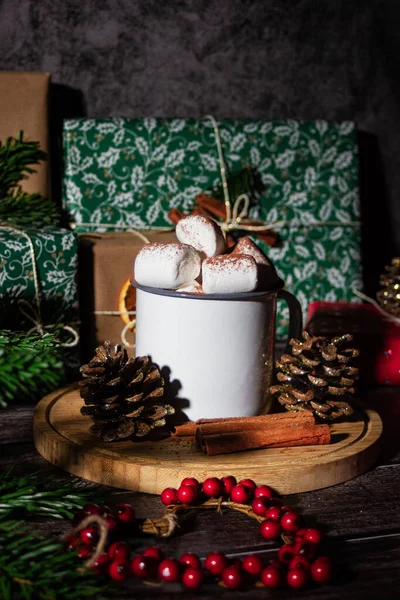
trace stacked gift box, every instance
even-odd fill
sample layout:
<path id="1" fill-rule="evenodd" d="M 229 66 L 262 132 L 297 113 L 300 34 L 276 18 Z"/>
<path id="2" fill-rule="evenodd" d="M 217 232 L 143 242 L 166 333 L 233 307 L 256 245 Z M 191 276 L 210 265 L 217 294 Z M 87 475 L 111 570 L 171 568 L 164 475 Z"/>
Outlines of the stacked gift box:
<path id="1" fill-rule="evenodd" d="M 16 223 L 8 220 L 5 214 L 6 220 L 0 223 L 0 279 L 1 329 L 35 331 L 39 333 L 54 332 L 64 345 L 63 352 L 64 362 L 69 376 L 77 376 L 80 359 L 78 338 L 79 320 L 77 282 L 77 235 L 72 231 L 58 227 L 36 227 L 33 216 L 30 227 L 21 227 Z M 48 101 L 50 77 L 48 73 L 24 72 L 0 72 L 0 130 L 0 139 L 4 145 L 8 137 L 17 138 L 21 130 L 24 139 L 38 142 L 41 150 L 48 151 Z M 49 184 L 48 161 L 44 160 L 34 166 L 34 173 L 27 173 L 20 183 L 24 192 L 45 197 L 49 195 Z M 30 216 L 23 215 L 26 222 Z"/>
<path id="2" fill-rule="evenodd" d="M 232 175 L 251 165 L 262 185 L 251 201 L 249 216 L 265 222 L 279 233 L 279 246 L 271 248 L 258 238 L 253 238 L 273 261 L 287 288 L 297 296 L 306 315 L 308 304 L 312 300 L 357 301 L 352 289 L 361 289 L 357 144 L 355 127 L 353 122 L 340 123 L 288 121 L 218 120 L 226 166 Z M 92 306 L 95 317 L 88 335 L 99 342 L 104 320 L 114 322 L 108 329 L 119 342 L 122 325 L 113 315 L 105 316 L 105 312 L 118 312 L 118 290 L 132 270 L 132 262 L 141 244 L 136 239 L 129 250 L 123 237 L 118 233 L 126 230 L 164 232 L 173 226 L 168 216 L 172 207 L 188 213 L 194 208 L 196 194 L 210 191 L 221 185 L 220 166 L 213 122 L 209 119 L 75 119 L 64 121 L 64 205 L 81 237 L 81 244 L 90 244 L 90 234 L 97 234 L 96 245 L 105 247 L 100 253 L 115 265 L 124 262 L 124 273 L 117 275 L 105 294 L 94 286 L 95 297 Z M 277 335 L 280 339 L 287 334 L 288 310 L 282 305 L 278 307 Z M 96 263 L 99 259 L 94 254 L 91 259 Z"/>

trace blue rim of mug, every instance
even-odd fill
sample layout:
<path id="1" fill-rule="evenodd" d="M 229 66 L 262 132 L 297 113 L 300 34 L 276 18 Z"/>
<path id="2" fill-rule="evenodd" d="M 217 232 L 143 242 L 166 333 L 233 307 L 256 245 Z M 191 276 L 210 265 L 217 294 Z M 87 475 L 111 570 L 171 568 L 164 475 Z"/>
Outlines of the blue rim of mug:
<path id="1" fill-rule="evenodd" d="M 142 291 L 162 296 L 167 296 L 177 298 L 191 298 L 199 300 L 242 300 L 254 298 L 261 298 L 279 292 L 284 286 L 284 281 L 277 277 L 276 285 L 267 290 L 262 291 L 242 292 L 222 294 L 196 294 L 184 292 L 178 292 L 175 290 L 164 289 L 147 286 L 142 285 L 136 282 L 134 278 L 131 278 L 131 285 Z"/>

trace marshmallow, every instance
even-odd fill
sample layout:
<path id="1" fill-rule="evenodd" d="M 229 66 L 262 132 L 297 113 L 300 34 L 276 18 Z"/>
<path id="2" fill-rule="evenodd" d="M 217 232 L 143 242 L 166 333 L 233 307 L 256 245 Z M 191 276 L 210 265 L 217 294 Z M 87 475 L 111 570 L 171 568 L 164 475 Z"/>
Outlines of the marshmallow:
<path id="1" fill-rule="evenodd" d="M 180 242 L 191 245 L 197 250 L 204 253 L 208 258 L 222 253 L 225 249 L 225 240 L 221 229 L 217 223 L 210 218 L 200 215 L 191 215 L 180 220 L 176 226 L 176 236 Z"/>
<path id="2" fill-rule="evenodd" d="M 200 273 L 201 267 L 201 258 L 199 253 L 191 246 L 185 244 L 173 243 L 152 243 L 144 246 L 137 255 L 134 266 L 134 275 L 136 282 L 142 285 L 152 287 L 168 289 L 175 289 L 180 287 L 184 284 L 197 278 Z"/>
<path id="3" fill-rule="evenodd" d="M 223 255 L 207 259 L 203 261 L 202 272 L 202 281 L 204 294 L 226 294 L 242 292 L 249 292 L 257 289 L 258 279 L 258 271 L 256 262 L 252 257 L 247 255 Z"/>
<path id="4" fill-rule="evenodd" d="M 231 253 L 231 256 L 242 255 L 252 256 L 257 264 L 258 270 L 259 287 L 264 290 L 269 288 L 277 283 L 278 277 L 275 267 L 270 260 L 249 237 L 246 236 L 241 238 Z"/>
<path id="5" fill-rule="evenodd" d="M 192 281 L 176 290 L 177 292 L 195 294 L 204 294 L 203 289 L 201 284 L 196 281 Z"/>

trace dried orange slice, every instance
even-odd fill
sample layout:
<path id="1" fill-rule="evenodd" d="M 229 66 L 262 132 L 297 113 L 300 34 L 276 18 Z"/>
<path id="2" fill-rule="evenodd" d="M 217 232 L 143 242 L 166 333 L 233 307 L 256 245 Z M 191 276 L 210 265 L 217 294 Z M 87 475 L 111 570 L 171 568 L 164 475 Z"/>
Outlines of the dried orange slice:
<path id="1" fill-rule="evenodd" d="M 127 325 L 134 319 L 134 315 L 130 314 L 123 314 L 136 310 L 136 291 L 135 287 L 131 285 L 129 276 L 124 282 L 121 287 L 118 298 L 118 309 L 121 315 L 120 315 L 125 324 Z M 134 331 L 134 325 L 130 326 L 130 330 Z"/>

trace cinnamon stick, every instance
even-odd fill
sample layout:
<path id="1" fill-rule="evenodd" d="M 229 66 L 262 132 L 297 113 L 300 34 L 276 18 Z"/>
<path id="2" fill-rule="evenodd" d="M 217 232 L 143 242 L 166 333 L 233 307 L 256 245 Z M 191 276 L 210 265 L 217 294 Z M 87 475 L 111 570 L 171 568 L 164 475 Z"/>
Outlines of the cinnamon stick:
<path id="1" fill-rule="evenodd" d="M 327 444 L 330 442 L 330 430 L 329 425 L 308 425 L 304 424 L 297 427 L 290 425 L 275 426 L 270 428 L 264 428 L 261 430 L 248 430 L 205 435 L 198 438 L 201 449 L 209 456 L 239 452 L 254 449 L 277 448 L 286 447 Z"/>
<path id="2" fill-rule="evenodd" d="M 206 194 L 202 193 L 196 196 L 195 201 L 196 204 L 210 213 L 214 216 L 222 220 L 226 220 L 226 208 L 224 204 L 220 201 Z"/>
<path id="3" fill-rule="evenodd" d="M 176 208 L 173 208 L 169 210 L 168 215 L 169 220 L 175 225 L 183 218 L 186 216 L 183 212 Z"/>
<path id="4" fill-rule="evenodd" d="M 312 424 L 316 422 L 311 411 L 302 411 L 300 412 L 289 412 L 277 413 L 247 417 L 218 418 L 210 419 L 200 419 L 194 422 L 189 421 L 181 425 L 176 426 L 173 436 L 195 436 L 197 428 L 212 425 L 216 428 L 210 433 L 226 432 L 231 431 L 233 427 L 235 431 L 255 428 L 268 427 L 271 423 L 280 422 L 290 422 L 303 423 L 308 422 Z"/>

